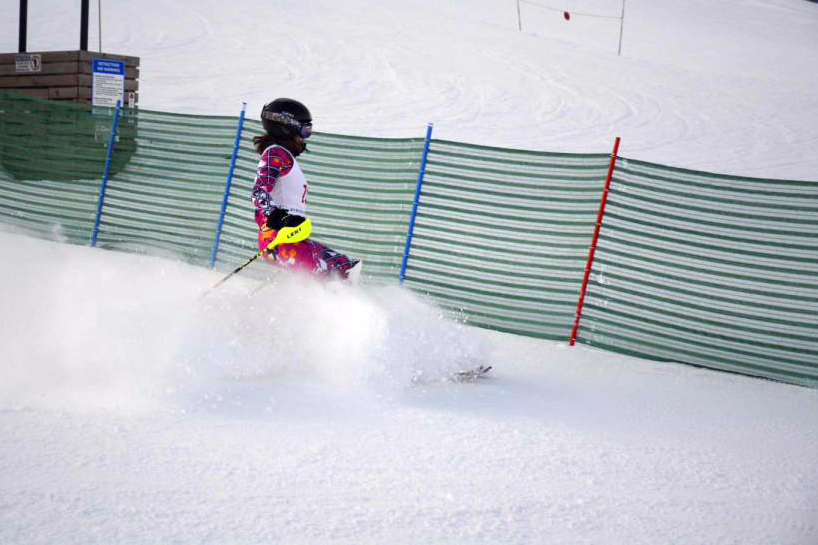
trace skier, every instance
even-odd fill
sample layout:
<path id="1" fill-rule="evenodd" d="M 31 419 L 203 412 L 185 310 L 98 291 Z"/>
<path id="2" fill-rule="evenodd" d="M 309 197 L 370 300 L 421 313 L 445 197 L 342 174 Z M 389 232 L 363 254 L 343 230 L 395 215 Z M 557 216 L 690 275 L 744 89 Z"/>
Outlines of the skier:
<path id="1" fill-rule="evenodd" d="M 282 227 L 295 227 L 305 220 L 308 189 L 307 181 L 295 158 L 307 149 L 306 140 L 312 133 L 312 117 L 306 106 L 296 100 L 285 98 L 279 98 L 263 106 L 261 118 L 265 134 L 253 138 L 256 150 L 261 156 L 252 195 L 258 232 L 258 248 L 263 251 Z M 263 254 L 267 260 L 282 266 L 307 270 L 320 277 L 339 277 L 356 283 L 362 267 L 362 263 L 310 239 L 295 243 L 280 244 L 272 252 Z"/>

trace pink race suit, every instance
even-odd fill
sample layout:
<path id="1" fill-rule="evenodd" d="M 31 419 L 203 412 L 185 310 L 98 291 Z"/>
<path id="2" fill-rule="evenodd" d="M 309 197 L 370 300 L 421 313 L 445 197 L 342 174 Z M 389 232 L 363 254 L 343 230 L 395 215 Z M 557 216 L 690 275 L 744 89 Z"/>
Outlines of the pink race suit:
<path id="1" fill-rule="evenodd" d="M 263 250 L 275 237 L 277 231 L 266 226 L 267 218 L 274 209 L 285 209 L 289 214 L 306 217 L 307 182 L 294 156 L 286 149 L 278 145 L 272 145 L 263 151 L 258 167 L 256 179 L 252 195 L 255 211 L 255 220 L 259 227 L 258 240 L 259 250 Z M 271 253 L 264 253 L 264 257 L 270 262 L 282 266 L 305 270 L 322 277 L 336 275 L 346 279 L 349 270 L 358 262 L 311 239 L 295 243 L 281 244 Z"/>

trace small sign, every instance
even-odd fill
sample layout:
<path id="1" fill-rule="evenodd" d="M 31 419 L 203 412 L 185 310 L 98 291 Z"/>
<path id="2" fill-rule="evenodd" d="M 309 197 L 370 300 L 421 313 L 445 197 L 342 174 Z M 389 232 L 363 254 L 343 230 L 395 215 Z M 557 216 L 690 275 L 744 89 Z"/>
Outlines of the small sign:
<path id="1" fill-rule="evenodd" d="M 117 60 L 94 58 L 92 68 L 92 106 L 102 106 L 115 107 L 117 101 L 122 101 L 124 93 L 125 67 L 125 62 Z"/>
<path id="2" fill-rule="evenodd" d="M 42 58 L 41 54 L 15 54 L 15 73 L 39 73 L 42 69 Z"/>

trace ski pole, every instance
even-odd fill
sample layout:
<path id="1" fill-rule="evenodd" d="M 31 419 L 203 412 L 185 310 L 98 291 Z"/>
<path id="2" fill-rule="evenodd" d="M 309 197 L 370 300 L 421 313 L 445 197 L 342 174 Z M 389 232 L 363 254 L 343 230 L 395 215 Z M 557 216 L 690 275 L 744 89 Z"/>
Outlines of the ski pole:
<path id="1" fill-rule="evenodd" d="M 266 252 L 271 252 L 277 245 L 285 243 L 293 243 L 302 241 L 310 236 L 312 229 L 310 218 L 306 218 L 303 222 L 296 226 L 292 227 L 284 227 L 279 230 L 272 242 L 226 276 L 215 284 L 199 297 L 204 297 L 250 264 Z"/>

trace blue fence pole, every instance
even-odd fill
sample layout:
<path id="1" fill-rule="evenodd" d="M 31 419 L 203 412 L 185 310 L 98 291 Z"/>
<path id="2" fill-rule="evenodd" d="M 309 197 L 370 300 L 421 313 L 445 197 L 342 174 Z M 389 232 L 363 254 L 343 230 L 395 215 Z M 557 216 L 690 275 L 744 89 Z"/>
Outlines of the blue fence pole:
<path id="1" fill-rule="evenodd" d="M 409 223 L 400 272 L 399 277 L 399 284 L 403 284 L 405 277 L 406 269 L 411 246 L 412 237 L 420 199 L 422 185 L 425 173 L 426 165 L 431 139 L 433 124 L 429 123 L 427 129 L 418 176 L 412 210 Z"/>
<path id="2" fill-rule="evenodd" d="M 116 136 L 120 114 L 121 104 L 121 100 L 117 100 L 106 155 L 106 160 L 98 200 L 94 224 L 91 236 L 91 246 L 94 247 L 96 246 L 102 212 L 109 174 L 111 158 Z"/>
<path id="3" fill-rule="evenodd" d="M 211 251 L 209 267 L 213 268 L 215 264 L 219 246 L 221 233 L 223 228 L 224 218 L 226 213 L 233 175 L 242 133 L 246 110 L 247 103 L 242 103 L 242 107 L 237 130 L 230 164 L 226 180 L 225 189 L 214 241 Z"/>

